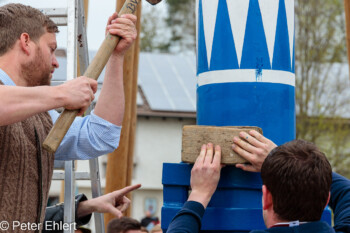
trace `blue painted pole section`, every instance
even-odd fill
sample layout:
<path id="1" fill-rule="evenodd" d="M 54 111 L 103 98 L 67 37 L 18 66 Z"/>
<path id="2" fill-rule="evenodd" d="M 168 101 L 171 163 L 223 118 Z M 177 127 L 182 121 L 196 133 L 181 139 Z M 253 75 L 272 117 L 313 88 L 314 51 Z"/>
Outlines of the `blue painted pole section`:
<path id="1" fill-rule="evenodd" d="M 258 126 L 262 128 L 265 136 L 271 139 L 277 144 L 282 144 L 295 138 L 295 89 L 294 58 L 294 0 L 239 0 L 235 1 L 219 0 L 198 0 L 198 48 L 197 59 L 198 63 L 197 72 L 198 77 L 197 100 L 197 125 L 232 126 Z"/>

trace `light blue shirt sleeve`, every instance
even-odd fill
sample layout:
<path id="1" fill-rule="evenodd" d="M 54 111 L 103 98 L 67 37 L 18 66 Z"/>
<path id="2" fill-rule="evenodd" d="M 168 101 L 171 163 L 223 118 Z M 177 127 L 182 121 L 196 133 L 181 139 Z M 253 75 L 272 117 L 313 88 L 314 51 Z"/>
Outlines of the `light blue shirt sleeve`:
<path id="1" fill-rule="evenodd" d="M 63 139 L 55 154 L 55 160 L 85 160 L 94 158 L 104 154 L 111 153 L 118 147 L 120 139 L 121 127 L 113 124 L 107 121 L 91 112 L 90 115 L 83 117 L 77 117 Z M 58 112 L 52 109 L 49 113 L 54 123 L 59 116 Z"/>
<path id="2" fill-rule="evenodd" d="M 114 151 L 118 147 L 120 139 L 121 126 L 117 126 L 107 121 L 91 112 L 91 115 L 76 118 L 67 133 L 55 154 L 55 160 L 85 160 L 97 157 Z M 16 86 L 12 79 L 0 68 L 0 79 L 5 85 Z M 53 123 L 58 119 L 59 113 L 52 109 L 49 113 L 52 119 Z"/>

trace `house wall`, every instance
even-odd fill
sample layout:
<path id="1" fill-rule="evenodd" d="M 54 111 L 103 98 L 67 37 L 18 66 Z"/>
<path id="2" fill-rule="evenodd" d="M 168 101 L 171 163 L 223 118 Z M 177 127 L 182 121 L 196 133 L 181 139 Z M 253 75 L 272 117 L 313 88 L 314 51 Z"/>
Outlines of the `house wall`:
<path id="1" fill-rule="evenodd" d="M 134 166 L 133 178 L 132 183 L 135 184 L 140 183 L 142 186 L 141 190 L 134 193 L 133 200 L 136 205 L 132 205 L 132 214 L 134 218 L 139 219 L 143 218 L 145 211 L 144 206 L 147 198 L 155 198 L 157 201 L 157 210 L 155 214 L 156 216 L 160 217 L 161 213 L 161 207 L 163 203 L 162 190 L 162 167 L 163 163 L 179 163 L 181 160 L 181 151 L 182 129 L 184 125 L 195 124 L 195 119 L 184 119 L 184 120 L 165 118 L 138 118 L 135 143 Z"/>

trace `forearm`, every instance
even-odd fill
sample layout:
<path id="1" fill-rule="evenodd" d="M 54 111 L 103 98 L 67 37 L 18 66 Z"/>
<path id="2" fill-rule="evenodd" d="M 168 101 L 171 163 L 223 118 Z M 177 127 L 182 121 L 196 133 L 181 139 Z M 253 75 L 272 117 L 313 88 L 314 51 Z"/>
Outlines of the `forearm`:
<path id="1" fill-rule="evenodd" d="M 124 113 L 125 101 L 124 97 L 123 76 L 123 64 L 124 56 L 112 55 L 107 64 L 105 77 L 101 92 L 94 111 L 96 115 L 115 125 L 122 125 Z"/>
<path id="2" fill-rule="evenodd" d="M 55 154 L 55 160 L 85 160 L 95 158 L 101 155 L 111 153 L 118 147 L 120 138 L 121 127 L 113 124 L 96 115 L 93 111 L 89 116 L 83 117 L 76 117 L 76 118 L 61 143 Z M 56 111 L 49 111 L 54 123 L 59 115 Z"/>
<path id="3" fill-rule="evenodd" d="M 26 87 L 6 86 L 0 85 L 0 126 L 7 125 L 14 123 L 19 122 L 27 118 L 36 114 L 50 110 L 55 108 L 62 107 L 64 102 L 64 98 L 60 91 L 58 86 L 54 87 L 48 86 L 30 87 Z"/>

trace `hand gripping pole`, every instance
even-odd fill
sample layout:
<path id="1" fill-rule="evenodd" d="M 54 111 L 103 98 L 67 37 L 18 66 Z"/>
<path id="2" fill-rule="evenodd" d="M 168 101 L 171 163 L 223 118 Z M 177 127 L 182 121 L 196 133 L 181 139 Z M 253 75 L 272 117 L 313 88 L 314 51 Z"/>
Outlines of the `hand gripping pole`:
<path id="1" fill-rule="evenodd" d="M 65 135 L 79 112 L 79 110 L 69 110 L 65 109 L 59 117 L 55 123 L 53 127 L 49 133 L 43 144 L 43 148 L 51 153 L 55 153 Z M 114 50 L 120 39 L 120 37 L 112 35 L 108 33 L 105 39 L 102 44 L 98 50 L 96 55 L 88 67 L 83 76 L 85 76 L 97 80 L 108 60 Z M 141 0 L 126 0 L 123 6 L 118 15 L 120 16 L 124 14 L 134 14 L 140 1 Z"/>

